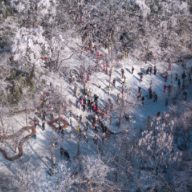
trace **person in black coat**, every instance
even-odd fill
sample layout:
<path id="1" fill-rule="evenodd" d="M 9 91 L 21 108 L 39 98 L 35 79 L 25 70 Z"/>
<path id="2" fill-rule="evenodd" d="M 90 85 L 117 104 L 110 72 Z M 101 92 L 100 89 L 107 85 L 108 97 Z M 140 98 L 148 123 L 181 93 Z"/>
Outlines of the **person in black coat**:
<path id="1" fill-rule="evenodd" d="M 142 99 L 142 104 L 144 104 L 144 96 L 142 96 L 141 101 Z"/>
<path id="2" fill-rule="evenodd" d="M 138 93 L 140 93 L 141 87 L 138 86 Z"/>
<path id="3" fill-rule="evenodd" d="M 79 102 L 77 98 L 76 103 L 76 108 L 78 108 L 78 102 Z"/>
<path id="4" fill-rule="evenodd" d="M 121 69 L 122 79 L 124 74 L 124 69 Z"/>
<path id="5" fill-rule="evenodd" d="M 53 113 L 50 114 L 51 121 L 53 121 L 54 120 Z"/>
<path id="6" fill-rule="evenodd" d="M 152 67 L 149 68 L 150 76 L 152 72 Z"/>
<path id="7" fill-rule="evenodd" d="M 45 120 L 43 118 L 42 123 L 42 129 L 45 130 Z"/>
<path id="8" fill-rule="evenodd" d="M 113 80 L 113 85 L 115 88 L 116 81 L 115 77 Z"/>
<path id="9" fill-rule="evenodd" d="M 81 105 L 83 106 L 83 111 L 85 111 L 85 104 Z"/>
<path id="10" fill-rule="evenodd" d="M 68 160 L 70 161 L 70 156 L 67 150 L 64 150 L 64 155 L 67 159 Z"/>
<path id="11" fill-rule="evenodd" d="M 82 115 L 80 115 L 79 119 L 79 123 L 81 123 L 82 119 Z"/>
<path id="12" fill-rule="evenodd" d="M 166 107 L 168 104 L 168 98 L 166 98 L 165 101 Z"/>
<path id="13" fill-rule="evenodd" d="M 149 71 L 149 68 L 147 68 L 146 73 L 147 75 Z"/>
<path id="14" fill-rule="evenodd" d="M 177 81 L 178 80 L 178 76 L 176 72 L 175 77 L 175 81 Z"/>
<path id="15" fill-rule="evenodd" d="M 41 119 L 45 120 L 46 112 L 44 110 L 43 114 L 43 118 Z"/>
<path id="16" fill-rule="evenodd" d="M 61 132 L 62 128 L 60 124 L 59 129 L 58 133 L 59 132 Z"/>
<path id="17" fill-rule="evenodd" d="M 64 129 L 61 130 L 62 138 L 64 138 Z"/>
<path id="18" fill-rule="evenodd" d="M 86 105 L 86 98 L 84 96 L 83 103 L 84 104 Z"/>
<path id="19" fill-rule="evenodd" d="M 155 92 L 154 97 L 154 102 L 157 101 L 157 94 Z"/>
<path id="20" fill-rule="evenodd" d="M 186 76 L 184 71 L 182 74 L 182 79 L 184 80 Z"/>
<path id="21" fill-rule="evenodd" d="M 156 66 L 154 66 L 154 75 L 156 75 Z"/>
<path id="22" fill-rule="evenodd" d="M 61 146 L 60 149 L 60 154 L 63 155 L 64 150 Z"/>
<path id="23" fill-rule="evenodd" d="M 134 71 L 134 67 L 132 65 L 132 75 Z"/>

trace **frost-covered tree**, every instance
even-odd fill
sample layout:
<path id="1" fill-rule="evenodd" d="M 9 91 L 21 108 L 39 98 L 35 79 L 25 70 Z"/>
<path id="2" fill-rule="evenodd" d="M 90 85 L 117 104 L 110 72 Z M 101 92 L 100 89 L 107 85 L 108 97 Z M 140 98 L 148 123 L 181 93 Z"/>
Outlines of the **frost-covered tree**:
<path id="1" fill-rule="evenodd" d="M 172 132 L 170 131 L 173 126 L 172 124 L 167 126 L 165 123 L 161 123 L 159 118 L 155 118 L 155 120 L 151 122 L 151 130 L 142 132 L 142 136 L 140 140 L 139 141 L 139 145 L 141 148 L 141 155 L 143 159 L 144 159 L 146 164 L 145 166 L 152 168 L 154 171 L 154 188 L 156 192 L 160 186 L 159 187 L 159 182 L 163 176 L 162 171 L 170 167 L 175 163 L 179 163 L 181 160 L 181 154 L 183 154 L 176 149 L 175 150 L 174 141 L 174 136 Z M 151 186 L 152 188 L 152 184 L 150 184 Z M 170 126 L 171 128 L 168 127 Z"/>
<path id="2" fill-rule="evenodd" d="M 41 67 L 44 63 L 44 61 L 42 57 L 43 56 L 42 54 L 43 48 L 47 49 L 47 42 L 43 36 L 43 29 L 44 28 L 40 27 L 37 29 L 31 29 L 23 28 L 24 27 L 20 28 L 16 34 L 14 39 L 13 40 L 12 48 L 13 58 L 14 61 L 17 62 L 21 70 L 25 65 L 28 70 L 32 68 L 33 64 L 34 65 L 37 67 Z"/>

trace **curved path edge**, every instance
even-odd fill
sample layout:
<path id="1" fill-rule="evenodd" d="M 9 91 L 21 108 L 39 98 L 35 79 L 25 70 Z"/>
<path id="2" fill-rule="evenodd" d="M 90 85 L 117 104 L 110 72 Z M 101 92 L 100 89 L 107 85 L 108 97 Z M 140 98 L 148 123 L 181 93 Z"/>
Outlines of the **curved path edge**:
<path id="1" fill-rule="evenodd" d="M 0 136 L 0 139 L 11 139 L 18 136 L 23 133 L 23 132 L 27 130 L 27 131 L 31 129 L 32 131 L 33 132 L 20 140 L 22 141 L 20 141 L 18 146 L 19 152 L 16 156 L 12 157 L 8 157 L 6 151 L 1 148 L 0 147 L 0 152 L 2 152 L 5 158 L 6 159 L 10 161 L 13 161 L 20 158 L 23 154 L 23 149 L 22 147 L 24 142 L 35 136 L 36 136 L 36 128 L 31 126 L 27 126 L 25 127 L 24 127 L 21 129 L 16 133 L 12 135 L 6 136 Z"/>

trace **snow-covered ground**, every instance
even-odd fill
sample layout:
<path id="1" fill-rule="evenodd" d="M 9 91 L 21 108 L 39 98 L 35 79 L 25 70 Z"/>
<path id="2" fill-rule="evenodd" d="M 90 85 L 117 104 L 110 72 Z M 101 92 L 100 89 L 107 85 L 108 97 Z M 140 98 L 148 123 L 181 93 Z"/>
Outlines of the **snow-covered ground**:
<path id="1" fill-rule="evenodd" d="M 181 77 L 183 70 L 181 64 L 175 63 L 171 63 L 172 70 L 168 72 L 168 79 L 166 83 L 160 75 L 163 71 L 163 63 L 157 60 L 156 62 L 157 70 L 157 75 L 144 75 L 142 83 L 139 81 L 140 63 L 133 58 L 129 57 L 120 61 L 120 63 L 125 70 L 126 84 L 127 88 L 131 88 L 130 94 L 126 99 L 129 103 L 126 110 L 129 115 L 130 113 L 130 122 L 125 121 L 119 129 L 116 125 L 119 115 L 118 111 L 114 110 L 112 113 L 112 125 L 109 124 L 109 120 L 107 121 L 107 125 L 111 131 L 118 133 L 124 131 L 129 127 L 130 137 L 139 136 L 140 129 L 145 130 L 146 121 L 148 116 L 153 117 L 159 112 L 163 113 L 169 111 L 169 107 L 165 106 L 165 98 L 169 97 L 169 102 L 168 106 L 172 105 L 172 96 L 168 97 L 168 93 L 162 90 L 165 83 L 167 87 L 171 82 L 171 72 L 172 74 L 172 79 L 175 90 L 178 90 L 177 81 L 175 81 L 175 72 Z M 67 164 L 70 168 L 70 164 L 77 160 L 78 147 L 79 139 L 77 129 L 78 123 L 74 117 L 70 118 L 73 120 L 73 127 L 69 126 L 65 131 L 64 139 L 48 125 L 49 118 L 47 116 L 47 121 L 45 125 L 45 130 L 43 131 L 40 125 L 37 128 L 37 138 L 28 140 L 23 147 L 24 154 L 20 159 L 13 162 L 10 162 L 5 159 L 1 153 L 0 158 L 0 169 L 6 172 L 11 172 L 11 167 L 17 166 L 19 162 L 25 163 L 29 162 L 42 172 L 44 181 L 54 179 L 48 175 L 46 171 L 51 167 L 51 153 L 52 143 L 56 137 L 58 142 L 54 150 L 54 156 L 56 159 L 56 164 L 61 161 L 64 161 L 59 150 L 61 146 L 69 152 L 72 162 L 68 162 Z M 110 98 L 115 108 L 117 105 L 116 100 L 117 94 L 121 92 L 121 68 L 114 67 L 111 79 L 116 78 L 116 87 L 111 90 L 109 96 L 107 88 L 109 81 L 109 76 L 103 72 L 92 72 L 91 78 L 87 85 L 87 89 L 88 87 L 92 93 L 92 97 L 96 93 L 99 97 L 99 109 L 105 105 L 106 101 Z M 87 110 L 85 112 L 75 107 L 75 102 L 77 98 L 73 96 L 73 85 L 69 85 L 67 80 L 63 77 L 49 72 L 46 76 L 42 76 L 42 79 L 45 79 L 47 84 L 47 89 L 49 89 L 49 83 L 52 82 L 54 87 L 58 86 L 58 90 L 62 90 L 62 94 L 67 96 L 66 97 L 67 102 L 70 98 L 73 103 L 71 110 L 74 115 L 78 115 L 82 114 L 83 118 L 81 126 L 83 130 L 83 126 L 87 120 L 87 117 L 93 113 L 88 113 Z M 93 139 L 95 132 L 90 125 L 87 134 L 89 140 L 88 144 L 83 136 L 83 133 L 80 142 L 80 153 L 84 156 L 98 156 L 98 146 L 94 144 Z M 24 126 L 26 126 L 25 119 L 25 114 L 19 114 L 9 118 L 9 123 L 13 125 L 15 132 Z M 72 68 L 79 68 L 82 63 L 74 58 L 66 62 L 65 66 Z M 111 135 L 110 141 L 105 140 L 105 145 L 113 150 L 118 150 L 113 143 L 117 140 L 117 135 Z M 148 99 L 147 96 L 151 80 L 152 82 L 152 91 L 156 92 L 158 96 L 157 102 L 153 102 L 153 99 Z M 137 101 L 138 86 L 140 86 L 142 91 L 142 95 L 146 96 L 144 101 L 144 105 L 141 104 L 141 101 Z M 10 156 L 14 156 L 13 148 L 5 147 L 5 144 L 0 144 L 0 146 L 6 150 Z M 192 91 L 191 90 L 192 85 L 191 84 L 187 90 L 188 94 L 188 100 L 191 100 Z M 83 87 L 82 84 L 76 82 L 77 88 L 77 95 Z M 93 65 L 93 60 L 88 58 L 84 52 L 85 61 Z M 99 143 L 102 144 L 102 132 L 100 127 L 99 130 Z M 142 63 L 142 69 L 149 65 L 154 65 L 154 61 L 153 63 L 148 62 L 148 64 Z M 187 61 L 187 68 L 192 67 L 192 59 Z M 34 117 L 34 113 L 32 111 L 29 115 L 28 122 Z M 70 119 L 63 114 L 61 115 L 68 123 Z M 134 74 L 130 73 L 132 65 L 134 68 Z M 180 91 L 179 99 L 181 99 L 182 93 L 184 91 Z M 135 106 L 132 103 L 134 99 L 136 101 Z M 106 52 L 103 48 L 100 52 Z M 97 87 L 100 83 L 101 88 Z M 166 63 L 166 69 L 169 64 Z M 131 134 L 134 129 L 134 135 Z M 39 119 L 40 123 L 41 124 L 41 119 Z M 75 47 L 75 45 L 70 45 Z"/>

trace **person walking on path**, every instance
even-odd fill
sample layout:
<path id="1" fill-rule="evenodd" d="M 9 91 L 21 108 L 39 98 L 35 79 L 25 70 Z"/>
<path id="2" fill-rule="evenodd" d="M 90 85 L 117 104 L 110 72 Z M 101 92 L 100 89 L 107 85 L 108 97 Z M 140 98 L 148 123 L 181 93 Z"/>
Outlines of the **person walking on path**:
<path id="1" fill-rule="evenodd" d="M 80 126 L 77 126 L 77 131 L 79 136 L 81 129 L 80 131 Z"/>
<path id="2" fill-rule="evenodd" d="M 165 83 L 167 81 L 168 75 L 167 70 L 165 73 Z"/>
<path id="3" fill-rule="evenodd" d="M 154 75 L 156 75 L 156 70 L 157 72 L 156 67 L 156 66 L 154 66 Z"/>
<path id="4" fill-rule="evenodd" d="M 72 117 L 72 111 L 71 110 L 69 111 L 70 117 Z"/>
<path id="5" fill-rule="evenodd" d="M 124 75 L 124 69 L 121 69 L 122 79 Z"/>
<path id="6" fill-rule="evenodd" d="M 149 92 L 149 99 L 152 99 L 152 88 L 150 86 L 148 90 Z"/>
<path id="7" fill-rule="evenodd" d="M 138 86 L 138 93 L 140 93 L 141 89 L 142 88 Z"/>
<path id="8" fill-rule="evenodd" d="M 169 64 L 169 69 L 171 72 L 171 64 Z"/>
<path id="9" fill-rule="evenodd" d="M 173 82 L 171 80 L 170 87 L 172 91 L 173 86 Z"/>
<path id="10" fill-rule="evenodd" d="M 132 65 L 132 75 L 134 71 L 134 67 Z"/>
<path id="11" fill-rule="evenodd" d="M 91 112 L 91 103 L 89 103 L 88 106 L 88 112 Z"/>
<path id="12" fill-rule="evenodd" d="M 96 114 L 100 113 L 99 112 L 98 106 L 96 104 Z"/>
<path id="13" fill-rule="evenodd" d="M 77 98 L 76 103 L 76 108 L 78 108 L 78 102 L 79 102 Z"/>
<path id="14" fill-rule="evenodd" d="M 93 139 L 94 143 L 97 144 L 98 140 L 98 136 L 96 134 Z"/>
<path id="15" fill-rule="evenodd" d="M 76 91 L 78 90 L 74 89 L 73 94 L 74 92 L 74 97 L 76 97 Z"/>
<path id="16" fill-rule="evenodd" d="M 85 124 L 87 129 L 88 131 L 89 124 L 87 120 Z"/>
<path id="17" fill-rule="evenodd" d="M 142 106 L 144 103 L 144 97 L 143 95 L 141 99 L 142 101 Z"/>
<path id="18" fill-rule="evenodd" d="M 157 95 L 155 91 L 153 92 L 154 98 L 154 102 L 157 101 Z"/>
<path id="19" fill-rule="evenodd" d="M 140 92 L 137 96 L 137 101 L 139 101 L 140 96 L 141 98 L 142 91 L 140 91 Z"/>
<path id="20" fill-rule="evenodd" d="M 146 73 L 147 75 L 149 71 L 149 68 L 147 68 Z"/>
<path id="21" fill-rule="evenodd" d="M 104 71 L 106 66 L 104 62 L 103 67 L 103 69 Z"/>
<path id="22" fill-rule="evenodd" d="M 64 129 L 62 129 L 61 132 L 61 136 L 64 140 Z"/>
<path id="23" fill-rule="evenodd" d="M 143 74 L 141 72 L 140 78 L 140 82 L 142 82 Z"/>
<path id="24" fill-rule="evenodd" d="M 86 97 L 84 96 L 83 100 L 83 104 L 87 105 L 86 104 Z"/>
<path id="25" fill-rule="evenodd" d="M 53 113 L 51 111 L 50 118 L 52 122 L 54 119 Z"/>
<path id="26" fill-rule="evenodd" d="M 115 77 L 113 80 L 113 85 L 115 88 L 116 81 Z"/>
<path id="27" fill-rule="evenodd" d="M 178 87 L 180 90 L 181 80 L 180 82 L 180 77 L 179 75 L 178 82 Z"/>
<path id="28" fill-rule="evenodd" d="M 66 160 L 72 161 L 70 160 L 70 156 L 68 152 L 68 151 L 64 150 L 64 156 L 68 159 Z"/>
<path id="29" fill-rule="evenodd" d="M 42 123 L 42 129 L 45 130 L 45 120 L 43 118 Z"/>
<path id="30" fill-rule="evenodd" d="M 117 104 L 120 98 L 120 93 L 118 93 L 117 96 Z"/>
<path id="31" fill-rule="evenodd" d="M 87 132 L 84 130 L 83 134 L 87 142 L 88 142 Z"/>
<path id="32" fill-rule="evenodd" d="M 106 136 L 109 141 L 110 137 L 111 133 L 110 134 L 109 130 L 107 130 L 106 135 Z"/>
<path id="33" fill-rule="evenodd" d="M 80 115 L 79 119 L 79 123 L 81 123 L 82 119 L 82 115 Z"/>
<path id="34" fill-rule="evenodd" d="M 165 92 L 167 87 L 166 86 L 164 83 L 164 92 Z"/>
<path id="35" fill-rule="evenodd" d="M 83 105 L 83 113 L 85 110 L 85 104 L 83 103 L 82 107 Z"/>
<path id="36" fill-rule="evenodd" d="M 94 111 L 96 114 L 96 105 L 94 105 Z"/>
<path id="37" fill-rule="evenodd" d="M 185 80 L 186 75 L 184 71 L 183 71 L 182 75 L 182 79 Z"/>
<path id="38" fill-rule="evenodd" d="M 112 74 L 112 69 L 110 69 L 109 71 L 109 75 L 111 78 Z"/>
<path id="39" fill-rule="evenodd" d="M 152 72 L 152 67 L 149 68 L 150 76 Z"/>
<path id="40" fill-rule="evenodd" d="M 165 100 L 165 104 L 167 107 L 168 103 L 168 98 L 166 98 Z"/>
<path id="41" fill-rule="evenodd" d="M 178 80 L 178 76 L 176 72 L 175 77 L 175 81 L 177 81 Z"/>

